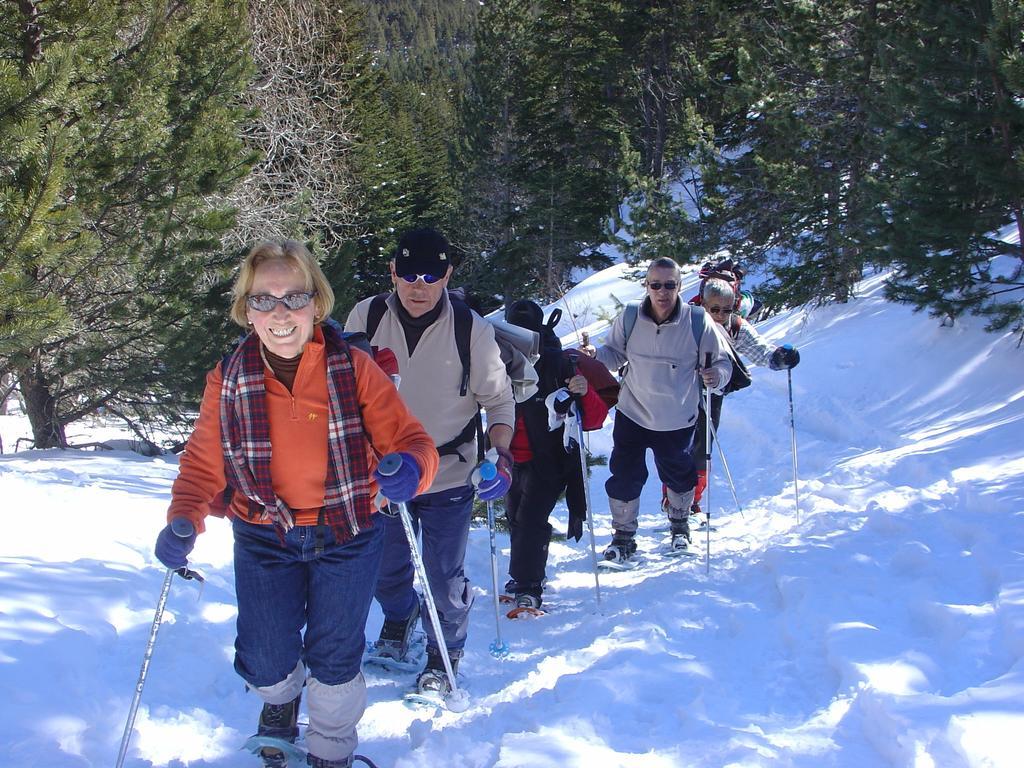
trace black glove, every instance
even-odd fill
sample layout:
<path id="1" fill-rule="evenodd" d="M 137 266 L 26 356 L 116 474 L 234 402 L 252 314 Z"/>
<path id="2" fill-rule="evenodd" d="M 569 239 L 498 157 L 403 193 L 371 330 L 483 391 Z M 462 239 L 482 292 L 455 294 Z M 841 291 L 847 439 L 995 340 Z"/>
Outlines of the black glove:
<path id="1" fill-rule="evenodd" d="M 563 388 L 564 389 L 558 391 L 553 402 L 553 407 L 556 414 L 563 415 L 567 414 L 574 400 L 568 390 Z"/>
<path id="2" fill-rule="evenodd" d="M 787 344 L 777 348 L 772 354 L 769 361 L 769 367 L 773 370 L 785 370 L 794 368 L 799 364 L 800 356 L 798 350 L 791 345 Z"/>

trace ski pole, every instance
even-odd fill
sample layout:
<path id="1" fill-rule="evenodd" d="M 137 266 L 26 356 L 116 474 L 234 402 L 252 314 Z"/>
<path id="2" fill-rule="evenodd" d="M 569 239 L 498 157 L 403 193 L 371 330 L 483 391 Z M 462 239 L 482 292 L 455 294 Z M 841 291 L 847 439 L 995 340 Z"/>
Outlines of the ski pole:
<path id="1" fill-rule="evenodd" d="M 712 453 L 711 442 L 712 438 L 711 395 L 710 387 L 705 385 L 705 448 L 706 476 L 706 485 L 705 490 L 707 527 L 706 528 L 706 573 L 710 573 L 710 547 L 711 515 L 712 509 L 710 501 L 710 496 L 712 469 Z M 707 352 L 705 356 L 705 369 L 711 369 L 711 353 Z"/>
<path id="2" fill-rule="evenodd" d="M 167 569 L 158 601 L 138 680 L 123 734 L 115 768 L 121 768 L 125 759 L 134 725 L 156 640 L 169 594 L 173 575 L 178 574 L 182 579 L 204 581 L 201 575 L 184 566 L 177 569 Z M 179 516 L 170 523 L 174 534 L 181 538 L 188 538 L 194 534 L 194 527 L 190 521 Z"/>
<path id="3" fill-rule="evenodd" d="M 725 455 L 720 442 L 717 436 L 717 432 L 714 426 L 713 422 L 709 422 L 711 425 L 711 431 L 714 442 L 718 450 L 727 478 L 735 504 L 741 515 L 745 520 L 745 515 L 738 498 L 732 476 L 727 463 Z"/>
<path id="4" fill-rule="evenodd" d="M 485 501 L 489 533 L 493 602 L 496 630 L 495 639 L 489 647 L 490 654 L 498 659 L 508 655 L 509 651 L 508 645 L 502 641 L 501 633 L 499 585 L 496 539 L 496 524 L 494 510 L 492 501 Z M 497 467 L 491 461 L 484 461 L 472 472 L 472 484 L 476 487 L 480 482 L 493 479 L 497 474 Z"/>
<path id="5" fill-rule="evenodd" d="M 420 581 L 432 626 L 436 637 L 451 689 L 450 698 L 454 701 L 462 701 L 461 692 L 458 688 L 439 616 L 427 576 L 411 519 L 405 503 L 392 502 L 397 508 L 409 546 L 415 572 Z M 376 470 L 386 478 L 396 473 L 401 467 L 403 460 L 399 454 L 391 453 L 382 457 Z"/>
<path id="6" fill-rule="evenodd" d="M 586 515 L 589 537 L 592 568 L 594 574 L 596 603 L 599 613 L 602 608 L 595 539 L 593 519 L 594 514 L 592 505 L 589 478 L 586 462 L 583 422 L 583 412 L 581 399 L 576 395 L 575 400 L 577 410 L 578 442 L 579 448 L 581 469 L 585 495 Z M 568 357 L 572 377 L 577 374 L 577 366 L 578 354 L 570 353 Z"/>
<path id="7" fill-rule="evenodd" d="M 792 375 L 792 369 L 787 369 L 789 409 L 790 417 L 793 473 L 794 495 L 796 511 L 797 523 L 800 524 L 800 516 L 798 478 L 797 443 L 796 436 L 794 414 Z"/>

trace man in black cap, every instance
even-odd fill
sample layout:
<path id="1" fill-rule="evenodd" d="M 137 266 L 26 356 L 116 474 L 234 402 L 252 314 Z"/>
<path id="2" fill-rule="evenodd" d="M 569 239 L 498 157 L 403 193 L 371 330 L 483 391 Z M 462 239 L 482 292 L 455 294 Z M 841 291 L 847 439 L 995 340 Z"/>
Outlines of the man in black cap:
<path id="1" fill-rule="evenodd" d="M 427 637 L 427 663 L 416 684 L 421 693 L 445 696 L 450 690 L 439 643 L 444 642 L 455 668 L 463 654 L 473 593 L 463 570 L 474 492 L 468 477 L 477 462 L 477 420 L 480 407 L 486 409 L 489 441 L 497 453 L 498 476 L 475 489 L 482 499 L 491 500 L 506 494 L 511 482 L 511 455 L 509 450 L 515 415 L 512 387 L 491 325 L 459 301 L 453 301 L 446 290 L 452 273 L 451 248 L 441 233 L 425 227 L 403 234 L 389 264 L 394 291 L 359 302 L 344 323 L 347 332 L 365 331 L 373 344 L 390 348 L 397 357 L 402 398 L 433 439 L 442 460 L 431 489 L 406 504 L 412 518 L 421 531 L 424 566 L 441 621 L 444 637 L 437 638 L 429 621 L 423 621 Z M 400 520 L 383 517 L 386 530 L 383 560 L 375 595 L 386 617 L 375 652 L 403 661 L 420 612 L 409 548 Z M 468 361 L 461 359 L 457 335 L 465 333 Z"/>

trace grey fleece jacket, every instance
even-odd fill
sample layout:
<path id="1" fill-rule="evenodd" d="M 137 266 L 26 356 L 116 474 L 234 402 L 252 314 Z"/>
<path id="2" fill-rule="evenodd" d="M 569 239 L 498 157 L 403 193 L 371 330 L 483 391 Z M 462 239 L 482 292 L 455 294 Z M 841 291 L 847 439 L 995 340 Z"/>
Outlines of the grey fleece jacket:
<path id="1" fill-rule="evenodd" d="M 703 367 L 705 353 L 711 353 L 712 367 L 718 374 L 718 382 L 712 391 L 718 394 L 732 376 L 732 366 L 724 346 L 727 342 L 720 336 L 715 324 L 708 315 L 704 315 L 704 327 L 699 350 L 696 346 L 691 325 L 690 306 L 680 301 L 669 318 L 659 326 L 650 314 L 645 300 L 627 343 L 625 338 L 624 313 L 617 317 L 603 345 L 597 349 L 596 357 L 612 371 L 629 362 L 628 370 L 622 380 L 617 409 L 642 427 L 655 431 L 672 431 L 696 424 L 701 388 L 698 370 L 698 359 Z"/>
<path id="2" fill-rule="evenodd" d="M 400 394 L 414 416 L 418 418 L 438 447 L 456 437 L 475 415 L 478 403 L 486 410 L 488 428 L 497 423 L 515 426 L 515 407 L 510 380 L 501 357 L 492 326 L 474 312 L 470 344 L 470 378 L 467 396 L 460 396 L 462 368 L 455 341 L 453 309 L 446 293 L 442 294 L 442 313 L 423 333 L 410 357 L 403 328 L 396 311 L 397 296 L 393 293 L 386 299 L 389 311 L 385 312 L 371 341 L 376 346 L 389 348 L 396 356 L 401 377 Z M 476 441 L 472 440 L 457 448 L 465 462 L 452 455 L 442 456 L 439 469 L 429 492 L 441 491 L 467 484 L 469 475 L 476 462 Z M 346 332 L 365 331 L 371 298 L 359 302 L 351 311 L 345 323 Z"/>

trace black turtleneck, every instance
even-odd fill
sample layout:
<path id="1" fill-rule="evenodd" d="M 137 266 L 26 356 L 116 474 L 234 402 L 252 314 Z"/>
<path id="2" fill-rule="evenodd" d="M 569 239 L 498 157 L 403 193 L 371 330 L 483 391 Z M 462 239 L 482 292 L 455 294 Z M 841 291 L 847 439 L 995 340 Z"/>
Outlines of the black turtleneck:
<path id="1" fill-rule="evenodd" d="M 434 308 L 417 318 L 412 317 L 403 306 L 400 299 L 397 302 L 398 310 L 397 314 L 405 334 L 409 355 L 411 357 L 417 344 L 425 330 L 437 320 L 443 309 L 442 295 Z"/>
<path id="2" fill-rule="evenodd" d="M 263 345 L 262 350 L 265 360 L 275 375 L 277 379 L 283 383 L 291 393 L 292 388 L 302 357 L 302 353 L 293 358 L 284 358 L 275 354 Z"/>
<path id="3" fill-rule="evenodd" d="M 681 299 L 678 297 L 675 305 L 672 311 L 665 319 L 659 322 L 655 317 L 652 308 L 650 297 L 648 296 L 643 300 L 642 309 L 646 315 L 655 321 L 656 325 L 661 325 L 678 318 L 681 311 Z"/>

